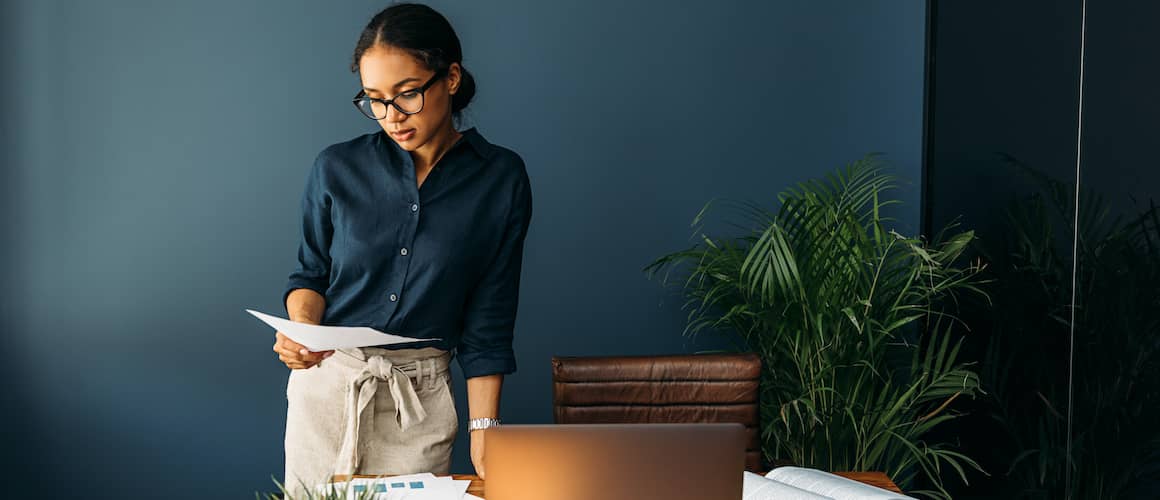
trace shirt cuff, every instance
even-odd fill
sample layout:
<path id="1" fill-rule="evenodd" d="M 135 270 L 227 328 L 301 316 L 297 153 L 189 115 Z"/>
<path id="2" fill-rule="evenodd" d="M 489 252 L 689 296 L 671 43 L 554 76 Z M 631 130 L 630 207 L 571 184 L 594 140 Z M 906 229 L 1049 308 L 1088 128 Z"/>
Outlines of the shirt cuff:
<path id="1" fill-rule="evenodd" d="M 513 350 L 509 349 L 469 352 L 457 351 L 457 357 L 465 379 L 469 378 L 499 374 L 503 375 L 514 373 L 517 368 Z"/>

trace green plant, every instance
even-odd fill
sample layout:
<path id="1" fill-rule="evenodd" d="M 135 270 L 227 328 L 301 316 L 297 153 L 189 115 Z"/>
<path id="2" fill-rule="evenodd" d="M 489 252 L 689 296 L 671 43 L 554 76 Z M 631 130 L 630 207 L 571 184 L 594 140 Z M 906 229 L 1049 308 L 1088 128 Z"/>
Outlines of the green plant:
<path id="1" fill-rule="evenodd" d="M 273 476 L 271 478 L 280 491 L 276 493 L 255 493 L 255 500 L 373 500 L 377 492 L 371 488 L 347 487 L 341 483 L 325 482 L 318 482 L 318 487 L 311 489 L 304 481 L 299 480 L 299 487 L 293 492 L 289 491 L 284 485 Z"/>
<path id="2" fill-rule="evenodd" d="M 730 203 L 743 217 L 742 236 L 717 239 L 704 234 L 702 225 L 713 201 L 708 202 L 692 222 L 702 241 L 688 249 L 661 257 L 644 268 L 650 278 L 665 268 L 664 282 L 669 284 L 674 269 L 687 273 L 681 283 L 689 313 L 686 335 L 714 329 L 736 332 L 763 360 L 760 401 L 763 449 L 766 460 L 786 460 L 797 465 L 834 470 L 882 470 L 908 490 L 920 474 L 933 488 L 912 493 L 947 499 L 943 476 L 952 472 L 965 482 L 965 467 L 981 470 L 976 462 L 956 450 L 952 443 L 931 441 L 929 431 L 959 415 L 951 405 L 958 396 L 974 397 L 979 390 L 977 373 L 957 358 L 964 325 L 952 313 L 959 293 L 986 294 L 978 288 L 980 265 L 959 265 L 960 255 L 974 236 L 969 230 L 944 236 L 953 226 L 943 230 L 930 243 L 889 230 L 881 209 L 900 202 L 883 198 L 895 185 L 895 180 L 873 153 L 819 180 L 812 180 L 781 192 L 776 212 L 752 203 Z"/>

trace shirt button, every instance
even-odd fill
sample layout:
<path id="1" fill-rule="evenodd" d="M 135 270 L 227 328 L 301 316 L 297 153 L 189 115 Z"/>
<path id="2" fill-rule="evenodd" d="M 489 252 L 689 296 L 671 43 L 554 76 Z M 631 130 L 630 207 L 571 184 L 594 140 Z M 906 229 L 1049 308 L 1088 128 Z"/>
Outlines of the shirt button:
<path id="1" fill-rule="evenodd" d="M 390 301 L 394 302 L 397 301 L 397 297 L 398 298 L 396 294 L 392 293 L 389 297 Z"/>
<path id="2" fill-rule="evenodd" d="M 408 252 L 407 248 L 401 248 L 400 253 L 401 255 L 405 256 L 409 253 Z"/>
<path id="3" fill-rule="evenodd" d="M 411 207 L 411 211 L 414 212 L 416 212 L 417 211 L 419 207 L 418 204 L 414 203 L 412 203 Z"/>

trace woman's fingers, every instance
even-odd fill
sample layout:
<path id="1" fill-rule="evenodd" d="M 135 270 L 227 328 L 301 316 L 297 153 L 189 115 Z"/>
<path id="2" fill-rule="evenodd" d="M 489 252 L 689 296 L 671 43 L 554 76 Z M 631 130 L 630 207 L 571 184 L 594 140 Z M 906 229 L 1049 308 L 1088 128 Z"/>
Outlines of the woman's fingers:
<path id="1" fill-rule="evenodd" d="M 276 333 L 277 340 L 274 346 L 274 351 L 285 355 L 288 357 L 303 360 L 311 359 L 312 353 L 305 347 L 293 341 L 280 332 Z"/>
<path id="2" fill-rule="evenodd" d="M 283 348 L 293 352 L 298 352 L 303 349 L 305 349 L 305 347 L 295 342 L 280 332 L 276 332 L 276 339 L 277 337 L 276 345 L 280 344 Z"/>
<path id="3" fill-rule="evenodd" d="M 298 352 L 300 359 L 311 364 L 315 364 L 325 359 L 330 351 L 311 352 L 304 348 Z"/>
<path id="4" fill-rule="evenodd" d="M 303 347 L 295 343 L 284 336 L 281 333 L 277 333 L 278 339 L 273 346 L 273 350 L 278 353 L 289 358 L 299 359 L 300 358 Z"/>
<path id="5" fill-rule="evenodd" d="M 279 354 L 279 359 L 292 369 L 302 369 L 312 367 L 333 354 L 334 350 L 312 352 L 303 346 L 290 339 L 280 332 L 276 332 L 276 341 L 273 347 L 273 351 Z"/>
<path id="6" fill-rule="evenodd" d="M 333 350 L 313 352 L 304 346 L 293 341 L 280 332 L 276 332 L 277 340 L 275 351 L 280 351 L 276 346 L 280 344 L 282 347 L 281 351 L 293 354 L 299 356 L 304 360 L 320 361 L 322 359 L 333 353 Z"/>
<path id="7" fill-rule="evenodd" d="M 285 356 L 280 354 L 279 358 L 286 366 L 292 369 L 303 369 L 310 368 L 317 365 L 317 362 L 305 361 L 298 358 Z"/>
<path id="8" fill-rule="evenodd" d="M 293 369 L 303 369 L 308 367 L 305 364 L 297 360 L 292 359 L 284 356 L 279 356 L 279 358 L 288 368 Z"/>

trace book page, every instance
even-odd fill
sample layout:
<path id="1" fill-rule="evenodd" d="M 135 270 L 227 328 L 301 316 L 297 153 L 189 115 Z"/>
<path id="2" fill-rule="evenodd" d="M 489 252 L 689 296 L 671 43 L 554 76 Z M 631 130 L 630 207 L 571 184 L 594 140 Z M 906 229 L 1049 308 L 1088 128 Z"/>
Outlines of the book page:
<path id="1" fill-rule="evenodd" d="M 816 494 L 770 479 L 765 478 L 757 474 L 746 471 L 744 473 L 742 500 L 833 500 L 829 497 Z"/>
<path id="2" fill-rule="evenodd" d="M 819 470 L 806 468 L 785 466 L 776 468 L 768 473 L 765 477 L 814 493 L 831 497 L 836 500 L 891 500 L 914 499 L 911 497 L 873 486 Z"/>

